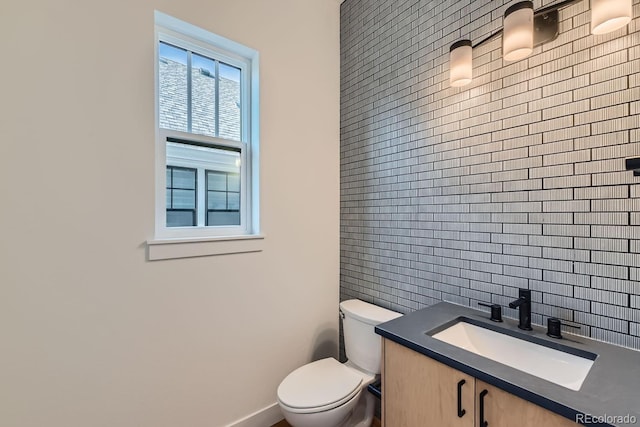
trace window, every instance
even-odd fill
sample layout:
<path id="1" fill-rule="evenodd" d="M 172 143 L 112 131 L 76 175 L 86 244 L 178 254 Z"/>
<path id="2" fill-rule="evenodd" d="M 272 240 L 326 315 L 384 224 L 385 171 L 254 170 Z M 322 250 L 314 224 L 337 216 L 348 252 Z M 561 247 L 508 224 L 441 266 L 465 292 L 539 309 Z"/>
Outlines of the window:
<path id="1" fill-rule="evenodd" d="M 258 218 L 257 163 L 257 52 L 233 42 L 156 11 L 156 114 L 157 134 L 156 157 L 156 239 L 217 237 L 255 235 L 259 233 Z"/>
<path id="2" fill-rule="evenodd" d="M 193 226 L 197 225 L 196 206 L 196 196 L 197 170 L 190 168 L 183 168 L 172 166 L 167 166 L 166 183 L 166 210 L 167 216 L 166 221 L 168 227 Z"/>
<path id="3" fill-rule="evenodd" d="M 206 171 L 207 187 L 207 216 L 206 221 L 207 225 L 240 225 L 240 178 L 238 173 L 234 173 L 215 171 Z"/>

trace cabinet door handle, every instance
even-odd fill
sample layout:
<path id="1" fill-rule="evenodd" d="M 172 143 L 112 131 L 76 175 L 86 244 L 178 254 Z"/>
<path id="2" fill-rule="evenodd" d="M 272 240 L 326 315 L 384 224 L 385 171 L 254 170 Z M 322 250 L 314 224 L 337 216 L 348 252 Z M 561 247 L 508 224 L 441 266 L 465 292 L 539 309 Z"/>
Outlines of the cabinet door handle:
<path id="1" fill-rule="evenodd" d="M 484 397 L 488 394 L 488 390 L 484 389 L 479 395 L 479 427 L 487 427 L 489 423 L 485 421 L 484 414 Z"/>
<path id="2" fill-rule="evenodd" d="M 462 409 L 462 386 L 467 382 L 463 379 L 457 383 L 457 414 L 459 418 L 463 417 L 465 415 L 466 411 L 467 410 Z"/>

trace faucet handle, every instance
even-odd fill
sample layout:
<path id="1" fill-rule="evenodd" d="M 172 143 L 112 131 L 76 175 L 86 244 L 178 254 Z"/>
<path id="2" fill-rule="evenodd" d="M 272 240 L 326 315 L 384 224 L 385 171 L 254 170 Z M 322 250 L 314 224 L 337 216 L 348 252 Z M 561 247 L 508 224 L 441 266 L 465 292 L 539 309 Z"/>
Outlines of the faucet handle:
<path id="1" fill-rule="evenodd" d="M 478 305 L 486 307 L 489 307 L 491 310 L 491 315 L 490 320 L 496 322 L 503 322 L 502 318 L 501 307 L 499 304 L 490 304 L 479 302 L 478 301 Z"/>
<path id="2" fill-rule="evenodd" d="M 577 325 L 568 324 L 563 322 L 559 319 L 555 317 L 550 317 L 547 321 L 548 330 L 546 334 L 550 337 L 558 339 L 562 339 L 561 326 L 566 326 L 578 329 L 581 327 Z"/>

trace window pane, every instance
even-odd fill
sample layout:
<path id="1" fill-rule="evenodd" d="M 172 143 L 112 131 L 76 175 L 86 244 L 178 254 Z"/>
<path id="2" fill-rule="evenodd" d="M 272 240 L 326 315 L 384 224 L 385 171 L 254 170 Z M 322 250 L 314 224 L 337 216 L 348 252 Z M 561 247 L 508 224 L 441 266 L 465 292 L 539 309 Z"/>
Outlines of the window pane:
<path id="1" fill-rule="evenodd" d="M 176 227 L 195 226 L 195 211 L 191 210 L 179 211 L 172 210 L 167 212 L 167 227 Z"/>
<path id="2" fill-rule="evenodd" d="M 207 201 L 209 210 L 227 210 L 227 192 L 208 191 L 208 197 Z"/>
<path id="3" fill-rule="evenodd" d="M 215 112 L 216 68 L 215 61 L 194 53 L 192 56 L 192 67 L 191 71 L 192 77 L 192 132 L 199 134 L 211 136 L 216 136 L 215 131 Z"/>
<path id="4" fill-rule="evenodd" d="M 187 108 L 187 51 L 161 42 L 159 42 L 159 126 L 162 128 L 183 131 L 188 131 Z"/>
<path id="5" fill-rule="evenodd" d="M 239 210 L 240 206 L 240 197 L 239 193 L 235 193 L 229 192 L 228 194 L 227 192 L 228 200 L 228 205 L 227 205 L 229 210 Z"/>
<path id="6" fill-rule="evenodd" d="M 207 225 L 212 226 L 219 226 L 240 225 L 240 212 L 224 212 L 210 211 L 207 215 Z"/>
<path id="7" fill-rule="evenodd" d="M 195 190 L 177 190 L 173 189 L 173 209 L 195 209 L 196 194 Z"/>
<path id="8" fill-rule="evenodd" d="M 207 190 L 223 191 L 227 190 L 227 173 L 219 173 L 207 171 Z"/>
<path id="9" fill-rule="evenodd" d="M 228 191 L 239 192 L 240 190 L 240 179 L 239 174 L 228 174 Z"/>
<path id="10" fill-rule="evenodd" d="M 167 173 L 166 205 L 168 226 L 183 226 L 191 224 L 184 224 L 185 216 L 178 214 L 169 214 L 169 210 L 183 210 L 188 209 L 193 211 L 192 215 L 195 211 L 196 205 L 196 169 L 182 168 L 168 165 L 166 169 Z M 193 222 L 190 218 L 188 222 Z"/>
<path id="11" fill-rule="evenodd" d="M 192 169 L 187 169 L 173 168 L 173 183 L 172 187 L 180 189 L 196 189 L 196 170 Z"/>
<path id="12" fill-rule="evenodd" d="M 241 93 L 240 86 L 241 70 L 237 68 L 223 63 L 219 63 L 219 72 L 220 76 L 219 87 L 219 137 L 239 141 L 241 138 L 241 117 L 240 113 L 241 101 Z"/>

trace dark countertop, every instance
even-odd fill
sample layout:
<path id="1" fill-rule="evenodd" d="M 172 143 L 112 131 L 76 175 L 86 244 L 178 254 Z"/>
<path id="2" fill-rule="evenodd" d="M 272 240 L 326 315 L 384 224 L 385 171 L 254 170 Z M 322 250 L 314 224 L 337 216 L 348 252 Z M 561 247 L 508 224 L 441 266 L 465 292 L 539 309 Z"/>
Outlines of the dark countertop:
<path id="1" fill-rule="evenodd" d="M 640 352 L 569 334 L 563 334 L 564 339 L 553 339 L 546 336 L 546 328 L 533 325 L 534 331 L 524 331 L 517 328 L 517 321 L 505 318 L 503 323 L 489 322 L 489 313 L 443 302 L 379 325 L 374 329 L 378 334 L 465 373 L 574 421 L 578 413 L 597 417 L 628 416 L 636 418 L 636 425 L 640 425 Z M 509 335 L 525 335 L 538 342 L 544 341 L 553 348 L 559 345 L 597 354 L 596 359 L 580 390 L 574 391 L 507 366 L 433 338 L 427 334 L 441 331 L 443 325 L 454 323 L 461 316 L 485 324 L 490 329 L 506 329 Z M 618 422 L 610 418 L 604 422 L 582 423 L 591 426 L 614 426 L 619 427 L 631 425 Z"/>

